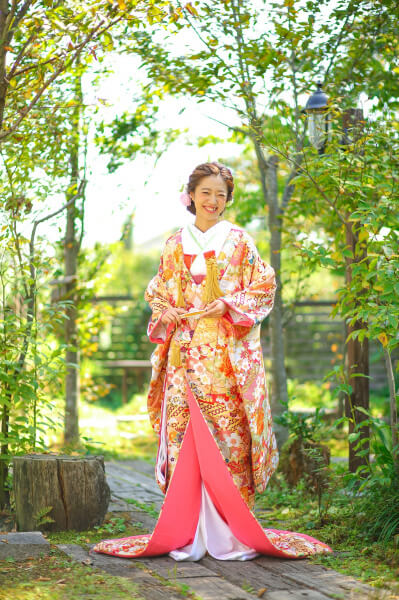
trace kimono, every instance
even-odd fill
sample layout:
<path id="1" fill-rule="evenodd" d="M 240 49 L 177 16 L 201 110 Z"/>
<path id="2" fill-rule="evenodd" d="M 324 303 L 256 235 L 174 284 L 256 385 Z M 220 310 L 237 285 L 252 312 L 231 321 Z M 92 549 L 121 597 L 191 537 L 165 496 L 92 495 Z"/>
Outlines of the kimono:
<path id="1" fill-rule="evenodd" d="M 329 546 L 305 534 L 262 528 L 253 513 L 255 491 L 263 492 L 278 463 L 278 452 L 272 424 L 260 338 L 260 324 L 272 310 L 276 286 L 274 269 L 262 260 L 251 237 L 241 228 L 226 221 L 221 221 L 203 233 L 193 225 L 181 229 L 167 240 L 157 273 L 148 286 L 144 297 L 153 309 L 148 329 L 149 339 L 157 345 L 151 357 L 152 373 L 148 396 L 148 411 L 152 426 L 160 437 L 155 471 L 157 482 L 166 496 L 153 534 L 103 541 L 94 547 L 94 551 L 124 557 L 148 556 L 168 553 L 176 560 L 198 560 L 208 553 L 220 560 L 246 560 L 262 554 L 293 558 L 331 551 Z M 228 309 L 221 318 L 202 317 L 200 312 L 210 300 L 221 299 Z M 161 316 L 169 307 L 180 307 L 186 310 L 178 326 L 165 326 Z"/>

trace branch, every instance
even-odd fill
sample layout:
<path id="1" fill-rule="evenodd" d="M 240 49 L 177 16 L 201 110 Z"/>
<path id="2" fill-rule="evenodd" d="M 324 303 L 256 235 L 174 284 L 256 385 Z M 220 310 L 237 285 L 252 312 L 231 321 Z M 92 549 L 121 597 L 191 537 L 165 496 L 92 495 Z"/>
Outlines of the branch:
<path id="1" fill-rule="evenodd" d="M 32 230 L 30 244 L 30 250 L 32 250 L 33 245 L 36 232 L 38 225 L 56 216 L 63 211 L 69 206 L 77 199 L 79 198 L 86 184 L 86 180 L 82 180 L 79 185 L 79 187 L 76 194 L 67 201 L 62 207 L 40 219 L 34 221 L 34 225 Z"/>
<path id="2" fill-rule="evenodd" d="M 111 27 L 120 21 L 123 17 L 123 14 L 121 16 L 109 23 L 107 26 L 100 30 L 101 26 L 105 23 L 102 20 L 86 37 L 79 45 L 74 48 L 75 51 L 69 61 L 65 59 L 61 65 L 45 83 L 32 100 L 28 106 L 24 109 L 22 113 L 10 127 L 9 129 L 0 131 L 0 140 L 5 138 L 16 130 L 22 121 L 36 104 L 45 91 L 58 76 L 71 65 L 79 56 L 83 49 L 96 34 L 101 35 Z"/>
<path id="3" fill-rule="evenodd" d="M 15 71 L 18 65 L 21 61 L 26 50 L 30 44 L 36 37 L 36 32 L 32 34 L 31 35 L 22 47 L 15 60 L 10 70 L 7 74 L 7 78 L 6 78 L 8 82 L 16 75 Z M 17 73 L 19 74 L 24 71 L 21 71 Z"/>
<path id="4" fill-rule="evenodd" d="M 324 85 L 327 81 L 328 75 L 331 68 L 334 63 L 334 61 L 337 57 L 337 50 L 344 34 L 346 27 L 351 16 L 355 17 L 357 12 L 357 7 L 352 14 L 349 10 L 347 14 L 337 38 L 335 46 L 331 54 L 331 58 L 325 73 L 324 78 Z"/>
<path id="5" fill-rule="evenodd" d="M 184 6 L 178 0 L 177 5 L 184 11 L 185 19 L 189 25 L 193 30 L 197 36 L 204 45 L 211 53 L 215 57 L 217 57 L 221 64 L 223 64 L 226 70 L 231 76 L 231 81 L 239 86 L 240 86 L 239 80 L 234 72 L 222 57 L 218 53 L 215 47 L 209 45 L 198 30 L 196 26 L 193 24 L 192 19 L 188 16 Z"/>
<path id="6" fill-rule="evenodd" d="M 280 209 L 280 213 L 283 214 L 290 200 L 295 189 L 295 185 L 290 182 L 297 176 L 300 171 L 300 166 L 303 161 L 303 152 L 299 157 L 297 162 L 298 168 L 297 166 L 293 167 L 286 180 Z"/>
<path id="7" fill-rule="evenodd" d="M 0 40 L 0 43 L 3 47 L 7 42 L 7 35 L 8 29 L 13 18 L 15 13 L 18 0 L 12 0 L 11 8 L 6 17 L 5 14 L 6 10 L 8 7 L 8 0 L 3 3 L 3 15 L 5 16 L 3 24 L 2 37 Z"/>
<path id="8" fill-rule="evenodd" d="M 8 16 L 10 17 L 8 21 L 7 26 L 13 21 L 11 26 L 8 31 L 6 39 L 8 44 L 10 43 L 13 36 L 14 32 L 21 21 L 35 0 L 26 0 L 16 15 L 15 12 L 17 1 L 13 1 L 13 6 Z M 15 13 L 15 18 L 13 18 Z"/>

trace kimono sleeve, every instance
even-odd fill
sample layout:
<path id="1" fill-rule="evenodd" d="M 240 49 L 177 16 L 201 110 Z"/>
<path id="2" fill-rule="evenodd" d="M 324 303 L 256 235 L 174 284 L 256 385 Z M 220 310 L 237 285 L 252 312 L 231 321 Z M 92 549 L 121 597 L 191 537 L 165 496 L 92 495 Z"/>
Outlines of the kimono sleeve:
<path id="1" fill-rule="evenodd" d="M 219 298 L 227 305 L 228 309 L 224 317 L 232 324 L 240 329 L 250 328 L 261 323 L 261 322 L 271 311 L 273 307 L 276 288 L 275 272 L 273 268 L 262 260 L 252 239 L 248 236 L 245 241 L 246 243 L 246 250 L 243 258 L 242 279 L 242 289 L 234 293 Z"/>
<path id="2" fill-rule="evenodd" d="M 147 328 L 147 333 L 151 342 L 156 343 L 164 343 L 169 335 L 173 327 L 163 324 L 161 318 L 163 314 L 170 306 L 164 274 L 164 257 L 162 254 L 159 267 L 157 274 L 152 278 L 147 287 L 144 296 L 145 300 L 149 303 L 152 311 L 152 315 Z"/>

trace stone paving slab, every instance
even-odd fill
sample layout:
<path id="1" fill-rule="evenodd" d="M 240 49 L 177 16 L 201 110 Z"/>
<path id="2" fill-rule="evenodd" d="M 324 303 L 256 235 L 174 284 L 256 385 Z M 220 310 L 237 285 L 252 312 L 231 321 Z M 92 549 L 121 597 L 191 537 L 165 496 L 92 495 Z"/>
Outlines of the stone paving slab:
<path id="1" fill-rule="evenodd" d="M 308 598 L 314 600 L 357 598 L 359 599 L 378 596 L 377 590 L 350 577 L 328 568 L 310 562 L 306 559 L 298 560 L 282 559 L 263 556 L 243 564 L 236 561 L 216 561 L 208 556 L 201 560 L 200 564 L 209 568 L 238 586 L 249 585 L 256 590 L 266 589 L 262 598 L 279 598 L 278 594 L 292 598 Z"/>
<path id="2" fill-rule="evenodd" d="M 144 461 L 132 461 L 122 462 L 110 461 L 105 463 L 105 469 L 107 481 L 111 489 L 113 496 L 116 496 L 119 500 L 134 499 L 149 506 L 153 505 L 159 510 L 163 501 L 163 495 L 155 480 L 154 471 L 154 467 Z M 141 462 L 141 470 L 137 469 Z"/>
<path id="3" fill-rule="evenodd" d="M 166 557 L 155 557 L 151 559 L 127 559 L 89 552 L 78 545 L 66 544 L 60 544 L 56 546 L 71 558 L 89 567 L 101 569 L 111 574 L 130 578 L 139 585 L 141 595 L 148 600 L 183 598 L 182 596 L 169 587 L 157 581 L 156 575 L 173 585 L 180 584 L 187 586 L 203 600 L 253 600 L 254 596 L 219 577 L 204 567 L 200 568 L 201 575 L 193 576 L 196 566 L 192 563 L 185 563 L 178 572 L 174 569 L 175 561 Z M 172 568 L 166 568 L 168 564 Z M 140 567 L 146 567 L 145 571 Z M 151 571 L 155 576 L 151 575 Z"/>
<path id="4" fill-rule="evenodd" d="M 245 562 L 237 561 L 217 561 L 208 556 L 198 562 L 177 562 L 167 556 L 133 559 L 114 557 L 88 551 L 77 545 L 60 545 L 56 546 L 71 558 L 89 567 L 101 569 L 111 574 L 130 578 L 140 586 L 140 592 L 147 600 L 156 600 L 162 592 L 165 598 L 178 598 L 172 590 L 159 582 L 159 578 L 172 584 L 183 584 L 203 600 L 253 600 L 260 597 L 266 600 L 322 600 L 341 599 L 360 600 L 370 598 L 388 598 L 385 592 L 377 590 L 334 571 L 327 569 L 321 565 L 314 565 L 305 560 L 297 561 L 292 565 L 293 561 L 280 559 L 268 559 L 274 562 L 272 570 L 257 562 L 263 558 Z M 295 579 L 292 575 L 293 571 L 306 577 L 308 566 L 311 573 L 308 584 L 302 577 Z M 322 574 L 326 572 L 331 579 L 331 586 L 326 586 Z M 317 574 L 322 576 L 317 580 Z"/>
<path id="5" fill-rule="evenodd" d="M 361 594 L 365 597 L 376 589 L 345 575 L 321 565 L 315 564 L 305 560 L 280 561 L 266 556 L 262 556 L 253 561 L 269 574 L 270 572 L 283 577 L 292 584 L 305 586 L 314 590 L 319 590 L 333 598 L 340 592 L 343 598 L 348 591 Z"/>
<path id="6" fill-rule="evenodd" d="M 0 559 L 3 560 L 8 558 L 12 558 L 15 560 L 24 560 L 31 557 L 36 557 L 49 554 L 50 550 L 50 544 L 43 536 L 41 532 L 11 532 L 9 533 L 0 534 Z"/>

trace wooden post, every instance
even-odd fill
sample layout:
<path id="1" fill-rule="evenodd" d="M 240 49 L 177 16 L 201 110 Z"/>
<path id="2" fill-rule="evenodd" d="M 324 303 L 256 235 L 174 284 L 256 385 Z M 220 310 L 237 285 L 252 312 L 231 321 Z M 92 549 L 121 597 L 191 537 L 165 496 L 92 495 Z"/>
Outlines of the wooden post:
<path id="1" fill-rule="evenodd" d="M 104 462 L 102 456 L 92 456 L 86 457 L 63 455 L 34 454 L 13 457 L 13 485 L 16 510 L 17 527 L 19 531 L 32 531 L 36 530 L 57 531 L 71 530 L 84 531 L 102 523 L 108 508 L 110 497 L 110 490 L 105 478 Z"/>

